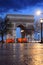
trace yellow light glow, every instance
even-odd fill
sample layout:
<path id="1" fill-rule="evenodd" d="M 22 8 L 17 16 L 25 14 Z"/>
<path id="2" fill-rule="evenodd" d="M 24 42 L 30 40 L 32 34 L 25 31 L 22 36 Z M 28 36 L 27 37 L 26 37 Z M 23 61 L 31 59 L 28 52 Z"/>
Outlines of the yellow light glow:
<path id="1" fill-rule="evenodd" d="M 43 18 L 42 19 L 41 17 L 40 22 L 43 23 Z"/>
<path id="2" fill-rule="evenodd" d="M 24 32 L 24 30 L 21 30 L 21 32 Z"/>

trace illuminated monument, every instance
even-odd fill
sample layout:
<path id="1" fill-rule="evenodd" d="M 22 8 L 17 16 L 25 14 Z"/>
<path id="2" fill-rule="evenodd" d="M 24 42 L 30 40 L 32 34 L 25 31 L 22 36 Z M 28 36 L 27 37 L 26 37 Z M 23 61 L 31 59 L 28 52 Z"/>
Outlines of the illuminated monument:
<path id="1" fill-rule="evenodd" d="M 19 27 L 21 30 L 21 37 L 24 38 L 26 37 L 31 39 L 33 37 L 34 31 L 34 16 L 32 15 L 27 15 L 15 14 L 7 14 L 6 18 L 7 22 L 7 26 L 8 24 L 7 29 L 10 29 L 11 31 L 11 35 L 10 36 L 14 37 L 12 38 L 17 38 L 16 31 L 17 28 Z M 9 24 L 12 24 L 12 27 L 9 26 Z M 7 38 L 9 36 L 7 33 Z"/>

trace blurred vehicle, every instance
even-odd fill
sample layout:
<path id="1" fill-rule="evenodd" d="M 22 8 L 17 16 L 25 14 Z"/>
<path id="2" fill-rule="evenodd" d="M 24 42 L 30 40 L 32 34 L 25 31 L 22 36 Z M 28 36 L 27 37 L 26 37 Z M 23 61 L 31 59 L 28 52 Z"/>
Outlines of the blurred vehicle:
<path id="1" fill-rule="evenodd" d="M 22 43 L 23 41 L 23 39 L 22 38 L 18 38 L 17 41 L 18 43 Z"/>
<path id="2" fill-rule="evenodd" d="M 6 39 L 6 41 L 4 42 L 9 43 L 14 43 L 16 41 L 13 39 Z"/>
<path id="3" fill-rule="evenodd" d="M 27 38 L 23 38 L 23 42 L 26 43 L 27 43 Z"/>
<path id="4" fill-rule="evenodd" d="M 27 43 L 27 38 L 18 38 L 17 41 L 19 43 Z"/>

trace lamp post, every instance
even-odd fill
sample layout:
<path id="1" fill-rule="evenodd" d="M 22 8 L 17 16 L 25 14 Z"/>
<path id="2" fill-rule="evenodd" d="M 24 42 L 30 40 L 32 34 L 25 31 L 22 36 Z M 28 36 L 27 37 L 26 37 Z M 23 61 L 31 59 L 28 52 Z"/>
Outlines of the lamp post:
<path id="1" fill-rule="evenodd" d="M 41 43 L 43 43 L 42 38 L 42 28 L 43 18 L 40 18 L 41 28 Z M 38 16 L 43 14 L 43 12 L 42 14 L 40 10 L 35 13 L 38 15 Z"/>
<path id="2" fill-rule="evenodd" d="M 42 38 L 42 28 L 43 18 L 40 19 L 41 27 L 41 43 L 43 43 Z"/>

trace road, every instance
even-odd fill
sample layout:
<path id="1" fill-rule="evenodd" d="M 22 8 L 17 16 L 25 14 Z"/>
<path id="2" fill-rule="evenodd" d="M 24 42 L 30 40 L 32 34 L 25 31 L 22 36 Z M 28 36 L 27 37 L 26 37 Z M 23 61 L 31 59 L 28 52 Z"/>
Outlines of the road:
<path id="1" fill-rule="evenodd" d="M 43 44 L 39 43 L 20 43 L 8 44 L 3 44 L 2 46 L 0 42 L 0 65 L 43 65 Z"/>

